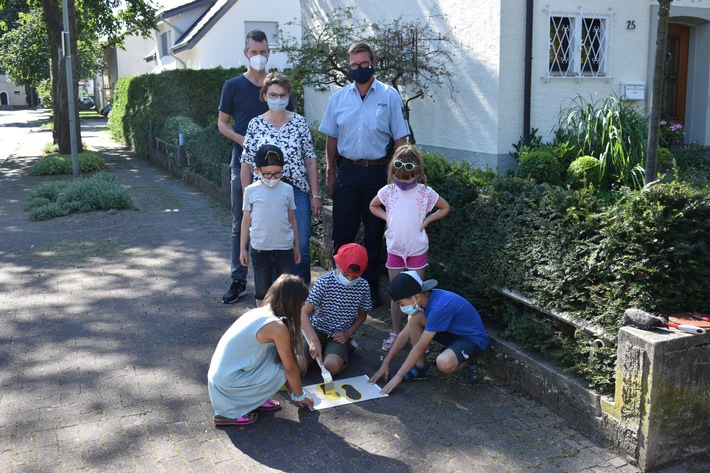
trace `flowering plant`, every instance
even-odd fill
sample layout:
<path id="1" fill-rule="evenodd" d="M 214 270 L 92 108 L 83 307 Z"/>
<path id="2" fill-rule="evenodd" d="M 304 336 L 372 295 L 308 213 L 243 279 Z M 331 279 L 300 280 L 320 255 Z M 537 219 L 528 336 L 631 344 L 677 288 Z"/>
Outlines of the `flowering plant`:
<path id="1" fill-rule="evenodd" d="M 682 143 L 684 135 L 684 129 L 681 123 L 668 122 L 665 120 L 661 120 L 660 122 L 659 141 L 661 146 L 668 147 L 672 144 L 677 143 Z"/>

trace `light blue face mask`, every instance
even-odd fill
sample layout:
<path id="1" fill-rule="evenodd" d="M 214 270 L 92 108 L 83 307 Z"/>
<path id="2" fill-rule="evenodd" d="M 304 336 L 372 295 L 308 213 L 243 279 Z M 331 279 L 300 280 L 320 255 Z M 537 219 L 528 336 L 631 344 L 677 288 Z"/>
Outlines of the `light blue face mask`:
<path id="1" fill-rule="evenodd" d="M 267 102 L 269 109 L 275 112 L 281 112 L 285 110 L 289 102 L 289 98 L 267 98 Z"/>
<path id="2" fill-rule="evenodd" d="M 336 275 L 338 282 L 345 286 L 352 286 L 356 284 L 359 280 L 361 278 L 357 278 L 353 280 L 352 281 L 346 278 L 342 273 L 338 272 Z"/>
<path id="3" fill-rule="evenodd" d="M 416 302 L 413 304 L 405 306 L 401 306 L 400 308 L 402 312 L 403 313 L 407 315 L 413 315 L 418 312 L 420 308 Z"/>

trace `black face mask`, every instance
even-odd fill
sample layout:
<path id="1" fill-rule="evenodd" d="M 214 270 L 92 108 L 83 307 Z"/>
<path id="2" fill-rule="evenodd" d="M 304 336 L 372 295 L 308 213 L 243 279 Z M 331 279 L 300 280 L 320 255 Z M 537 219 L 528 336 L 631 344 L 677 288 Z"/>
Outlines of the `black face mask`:
<path id="1" fill-rule="evenodd" d="M 363 68 L 359 64 L 356 70 L 350 69 L 349 74 L 352 79 L 359 84 L 365 84 L 370 80 L 373 75 L 375 71 L 374 66 L 371 65 L 367 68 Z"/>

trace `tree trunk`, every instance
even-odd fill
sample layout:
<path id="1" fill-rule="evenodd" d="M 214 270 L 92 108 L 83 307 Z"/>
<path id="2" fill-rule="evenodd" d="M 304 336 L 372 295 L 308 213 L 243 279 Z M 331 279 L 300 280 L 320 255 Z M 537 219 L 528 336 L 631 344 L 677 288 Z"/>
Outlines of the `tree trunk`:
<path id="1" fill-rule="evenodd" d="M 43 15 L 47 26 L 48 36 L 50 46 L 53 106 L 53 142 L 58 145 L 60 154 L 71 154 L 71 147 L 69 109 L 65 62 L 62 50 L 62 40 L 63 24 L 60 0 L 42 0 Z M 67 4 L 71 42 L 70 48 L 72 57 L 73 87 L 75 97 L 78 97 L 78 86 L 76 62 L 77 52 L 77 33 L 74 0 L 67 0 Z M 74 107 L 77 142 L 77 152 L 82 152 L 78 107 Z"/>
<path id="2" fill-rule="evenodd" d="M 656 51 L 654 62 L 653 77 L 649 123 L 645 173 L 645 184 L 647 185 L 657 179 L 657 158 L 659 143 L 660 116 L 662 107 L 664 70 L 669 16 L 672 0 L 659 0 L 658 24 L 657 28 Z"/>

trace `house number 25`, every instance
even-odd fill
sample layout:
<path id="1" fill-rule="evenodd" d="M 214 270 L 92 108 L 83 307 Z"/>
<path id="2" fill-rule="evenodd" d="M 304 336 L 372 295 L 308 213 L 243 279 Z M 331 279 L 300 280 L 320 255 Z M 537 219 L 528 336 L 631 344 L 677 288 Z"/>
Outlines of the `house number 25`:
<path id="1" fill-rule="evenodd" d="M 636 28 L 635 21 L 636 20 L 627 20 L 627 29 L 632 30 Z"/>

